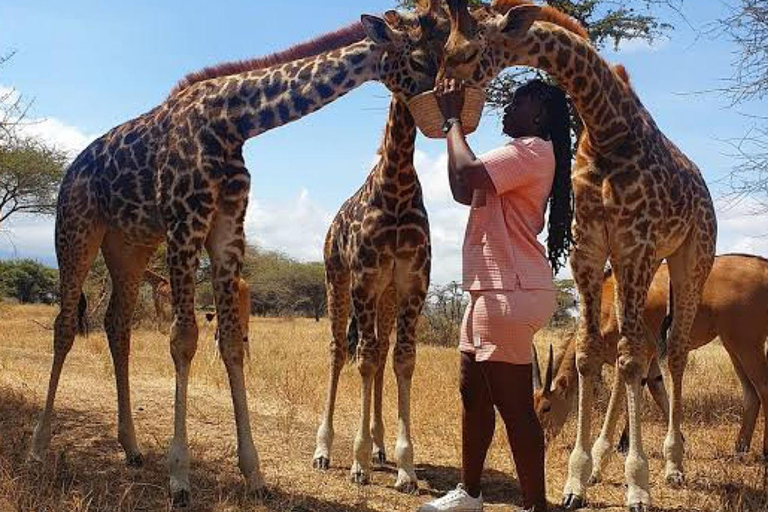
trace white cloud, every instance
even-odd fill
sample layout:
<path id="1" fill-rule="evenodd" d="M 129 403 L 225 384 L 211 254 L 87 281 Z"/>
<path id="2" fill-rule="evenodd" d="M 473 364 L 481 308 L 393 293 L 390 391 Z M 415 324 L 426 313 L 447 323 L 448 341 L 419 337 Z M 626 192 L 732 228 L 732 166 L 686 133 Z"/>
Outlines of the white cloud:
<path id="1" fill-rule="evenodd" d="M 737 204 L 731 204 L 726 201 L 718 200 L 716 205 L 718 220 L 718 253 L 743 252 L 768 257 L 768 212 L 760 213 L 761 209 L 756 202 L 748 200 L 743 201 Z"/>
<path id="2" fill-rule="evenodd" d="M 33 115 L 26 115 L 19 127 L 19 132 L 23 135 L 38 138 L 64 151 L 73 158 L 89 144 L 98 135 L 87 134 L 75 127 L 55 118 L 40 118 Z M 14 89 L 0 84 L 0 100 L 6 105 L 12 105 L 18 101 L 19 93 Z"/>
<path id="3" fill-rule="evenodd" d="M 324 237 L 335 212 L 328 211 L 311 199 L 308 190 L 303 188 L 295 200 L 285 203 L 281 203 L 257 200 L 252 196 L 246 217 L 245 226 L 247 239 L 254 240 L 263 248 L 282 251 L 290 256 L 304 261 L 311 260 L 321 260 Z"/>

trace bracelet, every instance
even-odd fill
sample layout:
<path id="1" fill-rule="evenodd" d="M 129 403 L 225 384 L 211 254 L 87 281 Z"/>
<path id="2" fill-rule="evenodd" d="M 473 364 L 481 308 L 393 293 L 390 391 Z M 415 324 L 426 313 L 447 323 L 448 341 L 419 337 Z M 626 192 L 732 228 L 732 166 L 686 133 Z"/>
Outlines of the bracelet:
<path id="1" fill-rule="evenodd" d="M 461 123 L 461 120 L 457 118 L 453 117 L 448 119 L 444 122 L 444 123 L 442 127 L 442 131 L 445 135 L 446 134 L 450 131 L 453 125 L 457 123 Z"/>

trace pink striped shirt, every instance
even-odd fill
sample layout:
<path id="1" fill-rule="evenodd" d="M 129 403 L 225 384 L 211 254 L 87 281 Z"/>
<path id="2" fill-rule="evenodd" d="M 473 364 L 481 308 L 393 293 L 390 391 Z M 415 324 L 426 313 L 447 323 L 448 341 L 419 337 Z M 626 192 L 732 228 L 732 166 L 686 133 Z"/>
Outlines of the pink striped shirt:
<path id="1" fill-rule="evenodd" d="M 464 291 L 531 289 L 554 289 L 551 268 L 546 257 L 546 251 L 536 238 L 545 226 L 545 211 L 554 176 L 555 160 L 551 142 L 535 137 L 522 137 L 479 157 L 493 182 L 497 193 L 487 191 L 485 206 L 472 205 L 467 226 L 463 249 L 463 287 Z"/>

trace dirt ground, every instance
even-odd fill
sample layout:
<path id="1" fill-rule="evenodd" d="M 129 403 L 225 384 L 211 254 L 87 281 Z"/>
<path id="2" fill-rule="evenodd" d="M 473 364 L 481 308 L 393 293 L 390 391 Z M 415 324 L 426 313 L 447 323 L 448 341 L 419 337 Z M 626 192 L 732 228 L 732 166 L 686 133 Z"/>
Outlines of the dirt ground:
<path id="1" fill-rule="evenodd" d="M 213 346 L 213 327 L 201 322 L 200 342 L 191 377 L 188 424 L 191 454 L 192 511 L 412 511 L 422 503 L 454 487 L 459 479 L 460 440 L 456 350 L 433 347 L 419 347 L 413 391 L 413 434 L 420 494 L 402 495 L 393 488 L 396 472 L 393 464 L 375 472 L 370 485 L 358 487 L 347 480 L 359 408 L 359 378 L 353 365 L 342 372 L 335 426 L 336 435 L 329 472 L 313 471 L 311 462 L 327 379 L 327 343 L 330 336 L 327 321 L 250 319 L 251 360 L 248 372 L 249 400 L 254 433 L 269 491 L 265 498 L 246 495 L 237 469 L 235 428 L 226 374 Z M 131 365 L 133 407 L 139 441 L 147 461 L 142 469 L 127 469 L 116 436 L 116 400 L 111 359 L 104 334 L 96 331 L 87 338 L 78 338 L 66 364 L 56 404 L 53 439 L 47 464 L 27 464 L 25 460 L 36 418 L 42 408 L 51 360 L 52 332 L 45 327 L 52 324 L 56 308 L 0 305 L 0 512 L 107 511 L 169 511 L 166 452 L 172 434 L 174 375 L 166 336 L 153 331 L 138 331 L 133 338 Z M 692 353 L 684 387 L 687 485 L 679 490 L 664 485 L 662 445 L 666 425 L 649 405 L 644 412 L 644 442 L 651 465 L 651 490 L 656 510 L 768 511 L 765 469 L 758 456 L 763 426 L 760 420 L 750 454 L 741 460 L 732 455 L 741 409 L 741 390 L 726 354 L 717 343 Z M 502 434 L 498 431 L 488 461 L 483 486 L 488 510 L 508 510 L 520 500 L 513 466 Z M 559 438 L 547 448 L 548 498 L 558 504 L 575 433 L 573 417 Z M 604 482 L 590 489 L 588 500 L 594 510 L 623 510 L 624 491 L 622 458 L 617 455 L 610 462 Z M 394 375 L 388 370 L 384 405 L 388 453 L 394 452 L 396 407 Z M 552 330 L 542 334 L 536 342 L 542 345 L 558 341 L 562 334 Z"/>

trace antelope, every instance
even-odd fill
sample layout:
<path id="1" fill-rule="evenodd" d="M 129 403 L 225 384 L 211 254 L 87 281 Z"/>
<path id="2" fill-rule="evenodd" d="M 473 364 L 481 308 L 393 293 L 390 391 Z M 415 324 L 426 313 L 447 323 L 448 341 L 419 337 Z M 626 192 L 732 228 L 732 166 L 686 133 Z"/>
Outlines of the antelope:
<path id="1" fill-rule="evenodd" d="M 742 454 L 749 451 L 759 411 L 762 403 L 764 421 L 768 419 L 768 355 L 764 352 L 768 329 L 768 260 L 757 256 L 741 254 L 718 255 L 703 290 L 702 299 L 692 328 L 690 349 L 700 348 L 719 337 L 730 358 L 742 387 L 744 408 L 735 447 L 737 453 Z M 570 337 L 556 365 L 551 347 L 543 385 L 536 358 L 534 366 L 534 399 L 536 411 L 549 441 L 557 436 L 562 428 L 573 406 L 578 388 L 578 376 L 575 360 L 575 337 Z M 609 270 L 603 285 L 601 320 L 603 342 L 602 353 L 603 364 L 615 365 L 616 347 L 619 337 L 613 302 L 615 279 Z M 649 290 L 645 314 L 646 323 L 653 333 L 662 333 L 667 326 L 668 269 L 665 263 L 658 270 Z M 620 400 L 611 400 L 601 432 L 592 449 L 594 463 L 590 483 L 598 482 L 609 451 L 620 408 Z M 669 412 L 667 395 L 656 356 L 655 341 L 648 344 L 650 364 L 645 381 L 655 401 L 666 418 Z M 768 421 L 766 421 L 763 443 L 763 456 L 768 458 Z M 621 397 L 620 392 L 612 395 Z"/>

